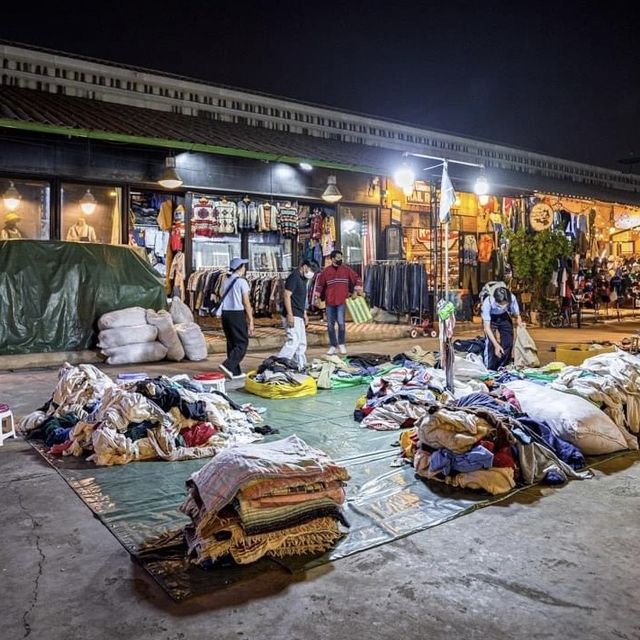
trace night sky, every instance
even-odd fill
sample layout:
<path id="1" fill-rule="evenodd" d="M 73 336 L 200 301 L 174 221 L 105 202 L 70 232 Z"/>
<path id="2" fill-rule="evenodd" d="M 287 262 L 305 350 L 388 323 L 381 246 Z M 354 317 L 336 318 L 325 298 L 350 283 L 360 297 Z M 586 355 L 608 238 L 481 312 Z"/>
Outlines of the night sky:
<path id="1" fill-rule="evenodd" d="M 634 2 L 452 2 L 366 2 L 359 0 L 339 2 L 299 1 L 226 2 L 193 2 L 149 3 L 50 3 L 36 12 L 30 2 L 11 3 L 3 7 L 0 38 L 33 44 L 176 73 L 225 84 L 373 114 L 615 168 L 625 168 L 617 160 L 640 153 L 640 52 L 639 21 L 630 17 Z M 112 4 L 124 7 L 114 12 Z"/>

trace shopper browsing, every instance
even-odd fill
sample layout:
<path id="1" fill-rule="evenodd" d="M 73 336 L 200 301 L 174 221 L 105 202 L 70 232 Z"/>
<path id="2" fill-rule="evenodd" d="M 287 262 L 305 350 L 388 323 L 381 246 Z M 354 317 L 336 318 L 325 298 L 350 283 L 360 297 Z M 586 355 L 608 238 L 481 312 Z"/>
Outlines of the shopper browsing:
<path id="1" fill-rule="evenodd" d="M 249 297 L 250 287 L 245 277 L 248 260 L 237 258 L 230 261 L 230 274 L 224 285 L 220 308 L 223 328 L 227 343 L 227 359 L 219 367 L 222 372 L 231 379 L 241 379 L 245 377 L 240 368 L 241 363 L 247 352 L 249 337 L 253 335 L 254 327 L 253 312 Z"/>
<path id="2" fill-rule="evenodd" d="M 298 269 L 294 270 L 288 277 L 285 284 L 283 307 L 283 325 L 286 331 L 286 342 L 277 356 L 294 360 L 301 370 L 306 364 L 306 350 L 307 346 L 306 327 L 308 323 L 307 308 L 307 285 L 319 268 L 317 263 L 306 259 Z"/>
<path id="3" fill-rule="evenodd" d="M 345 340 L 346 336 L 345 317 L 345 304 L 352 288 L 356 294 L 360 295 L 362 291 L 362 282 L 357 273 L 350 268 L 343 264 L 343 256 L 341 252 L 336 250 L 331 253 L 331 265 L 327 266 L 320 274 L 317 281 L 315 297 L 323 300 L 326 304 L 326 314 L 330 344 L 328 355 L 336 354 L 336 348 L 342 354 L 346 354 Z M 338 335 L 335 329 L 336 323 L 338 327 Z"/>
<path id="4" fill-rule="evenodd" d="M 512 357 L 513 343 L 513 319 L 514 317 L 518 326 L 522 325 L 519 307 L 515 296 L 504 286 L 498 286 L 484 298 L 481 308 L 481 315 L 486 336 L 484 360 L 488 369 L 496 371 L 510 362 Z"/>

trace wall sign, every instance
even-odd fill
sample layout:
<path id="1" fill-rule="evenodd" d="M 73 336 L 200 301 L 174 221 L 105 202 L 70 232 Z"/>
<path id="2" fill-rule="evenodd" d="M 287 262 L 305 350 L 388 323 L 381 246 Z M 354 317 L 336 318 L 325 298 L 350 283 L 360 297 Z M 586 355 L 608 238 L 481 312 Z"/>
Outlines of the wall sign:
<path id="1" fill-rule="evenodd" d="M 533 206 L 530 212 L 530 223 L 533 230 L 539 232 L 551 228 L 554 216 L 553 208 L 547 204 L 540 202 Z"/>

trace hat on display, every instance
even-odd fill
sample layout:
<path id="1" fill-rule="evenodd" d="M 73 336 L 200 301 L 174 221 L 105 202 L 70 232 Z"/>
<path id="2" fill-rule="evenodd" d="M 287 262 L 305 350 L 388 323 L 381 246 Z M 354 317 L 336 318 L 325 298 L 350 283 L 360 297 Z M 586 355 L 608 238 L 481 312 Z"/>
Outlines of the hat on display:
<path id="1" fill-rule="evenodd" d="M 18 214 L 11 212 L 13 213 L 8 213 L 5 218 L 5 222 L 14 222 L 18 221 L 22 219 Z"/>
<path id="2" fill-rule="evenodd" d="M 239 269 L 242 265 L 244 265 L 248 264 L 248 259 L 235 258 L 233 259 L 232 259 L 229 266 L 231 271 L 235 271 Z"/>

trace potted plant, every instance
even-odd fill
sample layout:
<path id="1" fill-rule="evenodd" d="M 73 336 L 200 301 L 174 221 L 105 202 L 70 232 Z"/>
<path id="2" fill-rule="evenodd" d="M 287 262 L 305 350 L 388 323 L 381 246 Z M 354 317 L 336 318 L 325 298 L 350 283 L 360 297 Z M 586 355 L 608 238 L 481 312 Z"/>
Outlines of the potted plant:
<path id="1" fill-rule="evenodd" d="M 533 320 L 533 313 L 545 308 L 547 289 L 551 281 L 551 277 L 558 264 L 559 259 L 573 254 L 572 242 L 561 232 L 547 229 L 536 233 L 528 233 L 523 228 L 515 232 L 507 232 L 507 238 L 509 242 L 509 259 L 512 267 L 515 284 L 522 290 L 531 294 L 530 300 Z"/>

